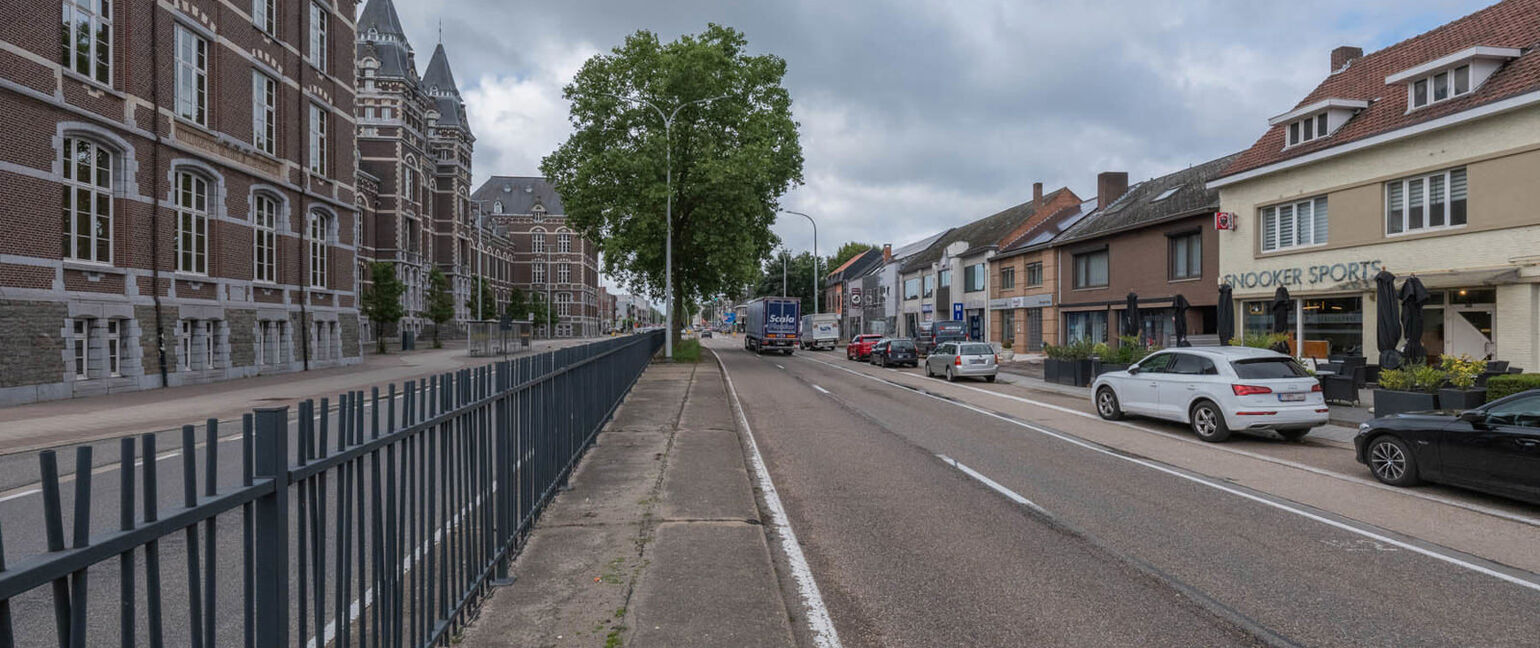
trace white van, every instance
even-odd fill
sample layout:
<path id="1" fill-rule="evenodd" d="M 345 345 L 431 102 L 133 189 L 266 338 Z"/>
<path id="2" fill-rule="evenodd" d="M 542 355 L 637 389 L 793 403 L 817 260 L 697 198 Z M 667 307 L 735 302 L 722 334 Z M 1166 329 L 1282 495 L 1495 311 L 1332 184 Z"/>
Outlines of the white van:
<path id="1" fill-rule="evenodd" d="M 839 341 L 839 315 L 831 313 L 804 315 L 802 323 L 800 337 L 800 345 L 803 350 L 816 349 L 833 350 Z"/>

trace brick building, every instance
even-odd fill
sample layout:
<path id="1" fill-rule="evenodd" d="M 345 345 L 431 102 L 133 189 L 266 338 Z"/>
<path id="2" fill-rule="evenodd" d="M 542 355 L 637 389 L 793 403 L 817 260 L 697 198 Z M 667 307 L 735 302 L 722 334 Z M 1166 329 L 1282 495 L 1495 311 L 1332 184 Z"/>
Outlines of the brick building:
<path id="1" fill-rule="evenodd" d="M 354 133 L 353 0 L 254 2 L 237 7 L 208 0 L 156 3 L 121 0 L 0 1 L 0 128 L 0 224 L 8 234 L 0 242 L 0 343 L 7 351 L 7 370 L 0 373 L 0 404 L 202 382 L 356 362 L 359 354 L 354 253 L 358 234 Z"/>
<path id="2" fill-rule="evenodd" d="M 506 235 L 512 247 L 512 283 L 524 291 L 538 293 L 552 305 L 554 331 L 546 333 L 537 325 L 537 331 L 559 337 L 595 336 L 601 332 L 599 312 L 599 274 L 597 246 L 581 237 L 567 225 L 563 206 L 554 188 L 545 178 L 536 177 L 493 176 L 473 192 L 470 200 L 486 209 L 486 219 L 491 228 Z"/>

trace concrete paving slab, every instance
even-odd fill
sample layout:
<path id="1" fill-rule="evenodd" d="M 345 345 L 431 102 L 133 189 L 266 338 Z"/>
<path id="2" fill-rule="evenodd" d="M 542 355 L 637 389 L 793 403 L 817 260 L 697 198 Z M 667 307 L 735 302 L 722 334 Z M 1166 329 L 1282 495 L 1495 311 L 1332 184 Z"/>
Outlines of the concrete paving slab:
<path id="1" fill-rule="evenodd" d="M 778 591 L 763 530 L 756 524 L 714 522 L 663 523 L 658 529 L 651 565 L 641 579 L 634 598 L 635 624 L 625 643 L 636 648 L 659 647 L 676 648 L 733 646 L 738 648 L 795 646 L 788 622 L 788 614 Z"/>
<path id="2" fill-rule="evenodd" d="M 690 519 L 737 520 L 758 519 L 758 512 L 737 432 L 728 430 L 682 430 L 676 434 L 669 469 L 665 475 L 662 491 L 661 513 L 665 520 Z"/>

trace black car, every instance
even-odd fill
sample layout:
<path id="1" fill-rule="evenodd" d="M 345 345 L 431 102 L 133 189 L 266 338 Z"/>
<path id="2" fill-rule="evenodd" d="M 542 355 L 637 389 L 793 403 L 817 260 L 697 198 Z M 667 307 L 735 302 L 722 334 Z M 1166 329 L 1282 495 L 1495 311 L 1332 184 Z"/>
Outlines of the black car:
<path id="1" fill-rule="evenodd" d="M 885 339 L 878 342 L 872 349 L 869 356 L 869 361 L 873 364 L 885 367 L 896 365 L 918 367 L 918 354 L 914 342 L 907 339 Z"/>
<path id="2" fill-rule="evenodd" d="M 914 338 L 914 342 L 922 355 L 927 355 L 941 343 L 967 341 L 965 323 L 961 321 L 942 320 L 923 324 L 919 335 Z"/>
<path id="3" fill-rule="evenodd" d="M 1443 483 L 1540 503 L 1540 390 L 1531 390 L 1489 403 L 1479 408 L 1462 412 L 1430 412 L 1401 414 L 1372 420 L 1361 425 L 1354 441 L 1358 461 L 1367 465 L 1381 482 L 1397 486 L 1411 486 L 1423 481 Z"/>

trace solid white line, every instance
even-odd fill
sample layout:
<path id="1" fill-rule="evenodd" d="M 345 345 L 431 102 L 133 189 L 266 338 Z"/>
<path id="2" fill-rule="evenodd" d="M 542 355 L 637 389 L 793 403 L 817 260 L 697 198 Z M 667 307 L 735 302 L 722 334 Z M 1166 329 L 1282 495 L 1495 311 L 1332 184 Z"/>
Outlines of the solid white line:
<path id="1" fill-rule="evenodd" d="M 1540 527 L 1540 518 L 1526 516 L 1479 504 L 1465 502 L 1438 495 L 1386 485 L 1374 479 L 1332 471 L 1306 464 L 1230 447 L 1200 441 L 1183 435 L 1134 424 L 1124 421 L 1107 421 L 1094 414 L 1058 405 L 968 385 L 951 384 L 951 386 L 1101 422 L 1166 438 L 1182 443 L 1284 466 L 1319 475 L 1404 496 L 1425 500 L 1527 525 Z M 835 368 L 863 375 L 850 369 L 818 360 L 813 360 Z"/>
<path id="2" fill-rule="evenodd" d="M 807 620 L 814 644 L 820 648 L 841 648 L 841 643 L 810 568 L 798 542 L 758 447 L 726 366 L 720 355 L 712 351 L 722 369 L 732 407 L 743 429 L 751 451 L 751 463 L 778 536 L 796 582 L 804 605 L 807 610 Z"/>
<path id="3" fill-rule="evenodd" d="M 1252 494 L 1143 459 L 1121 454 L 1069 435 L 1012 419 L 975 406 L 921 392 L 914 393 L 947 403 L 1102 454 L 1142 466 L 1229 494 L 1249 500 L 1348 532 L 1391 545 L 1534 591 L 1540 592 L 1540 583 L 1501 572 L 1455 557 L 1328 518 L 1279 502 Z M 881 379 L 830 364 L 829 366 L 878 382 L 888 382 Z"/>
<path id="4" fill-rule="evenodd" d="M 830 392 L 818 385 L 815 384 L 811 386 L 816 390 L 822 393 L 826 394 L 830 394 Z"/>
<path id="5" fill-rule="evenodd" d="M 943 454 L 935 455 L 944 462 L 949 464 L 995 491 L 1000 493 L 1015 502 L 1045 515 L 1049 514 L 1047 510 L 1032 501 L 953 459 Z"/>
<path id="6" fill-rule="evenodd" d="M 776 366 L 780 369 L 784 370 L 786 366 L 778 364 Z"/>

